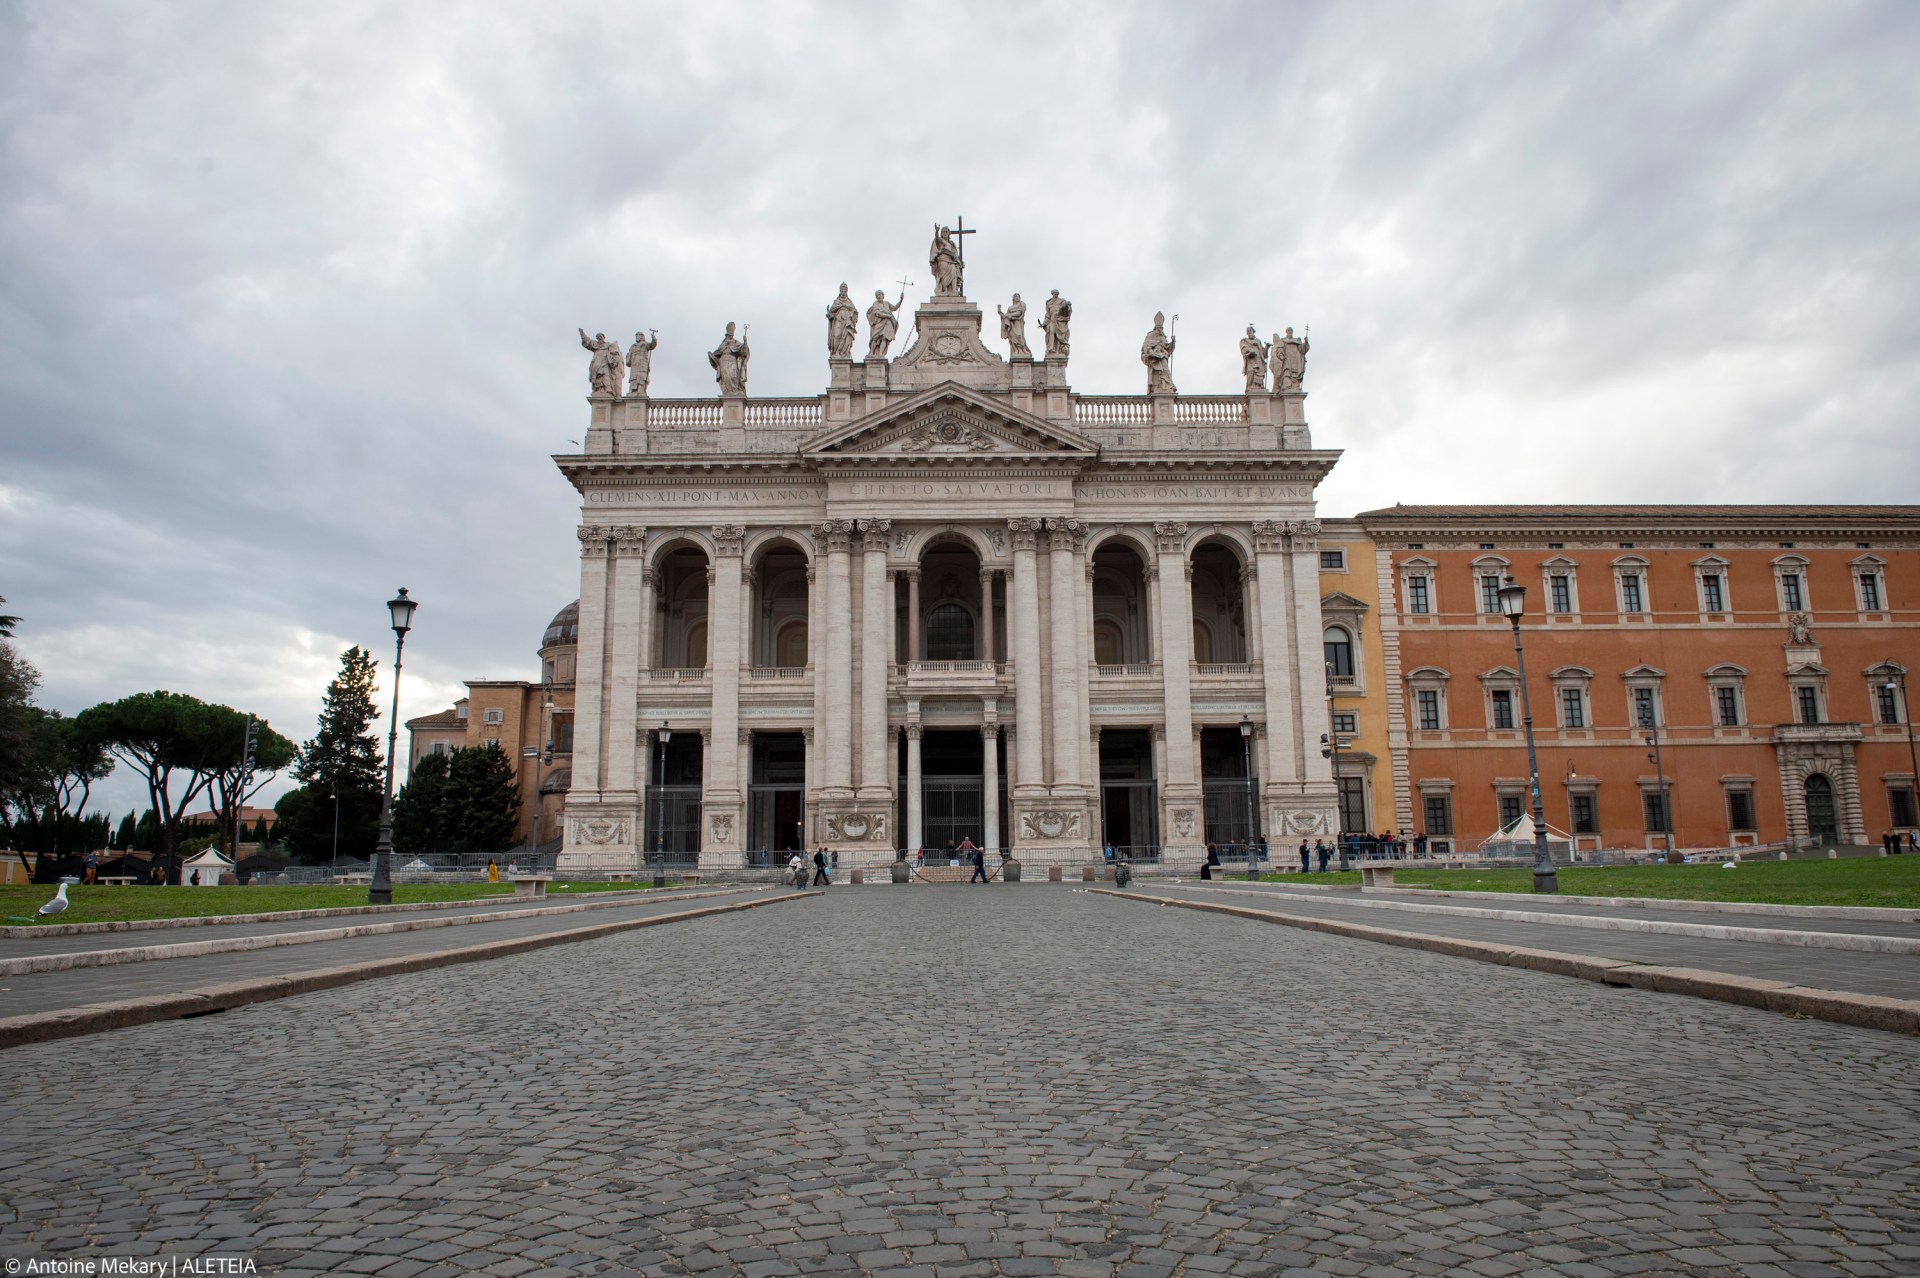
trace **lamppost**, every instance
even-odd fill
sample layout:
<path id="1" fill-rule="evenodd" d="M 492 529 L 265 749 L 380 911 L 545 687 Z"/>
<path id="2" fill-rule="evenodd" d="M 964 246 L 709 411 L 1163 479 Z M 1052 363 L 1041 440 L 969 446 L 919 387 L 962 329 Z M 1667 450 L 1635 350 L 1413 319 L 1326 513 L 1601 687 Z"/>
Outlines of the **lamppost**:
<path id="1" fill-rule="evenodd" d="M 1245 846 L 1247 858 L 1247 877 L 1249 882 L 1258 880 L 1258 858 L 1255 846 L 1255 823 L 1254 778 L 1251 762 L 1250 743 L 1253 727 L 1249 717 L 1244 714 L 1238 728 L 1242 738 L 1246 785 L 1246 805 L 1247 829 Z"/>
<path id="2" fill-rule="evenodd" d="M 1910 807 L 1920 806 L 1920 755 L 1916 755 L 1915 738 L 1910 703 L 1907 697 L 1907 686 L 1904 669 L 1895 666 L 1890 657 L 1884 668 L 1893 671 L 1884 686 L 1891 693 L 1897 686 L 1902 718 L 1904 722 L 1914 780 L 1913 788 L 1909 790 Z M 1909 816 L 1920 822 L 1920 813 L 1910 812 Z"/>
<path id="3" fill-rule="evenodd" d="M 332 873 L 337 876 L 338 847 L 340 814 L 340 796 L 337 781 L 332 787 L 332 797 L 334 809 L 333 838 L 332 848 L 331 869 Z"/>
<path id="4" fill-rule="evenodd" d="M 658 730 L 657 763 L 654 775 L 655 803 L 656 850 L 654 861 L 653 887 L 665 887 L 664 867 L 666 858 L 664 818 L 665 814 L 664 777 L 664 764 L 666 747 L 671 735 L 670 727 L 664 720 Z"/>
<path id="5" fill-rule="evenodd" d="M 1548 845 L 1531 712 L 1520 630 L 1520 619 L 1524 612 L 1525 589 L 1508 576 L 1496 593 L 1501 610 L 1509 619 L 1512 630 L 1522 700 L 1523 724 L 1527 749 L 1536 860 L 1533 869 L 1533 890 L 1537 893 L 1557 893 L 1557 876 Z"/>
<path id="6" fill-rule="evenodd" d="M 1325 665 L 1326 707 L 1329 732 L 1321 738 L 1326 744 L 1321 753 L 1330 760 L 1330 770 L 1337 791 L 1339 784 L 1339 766 L 1338 757 L 1340 742 L 1334 710 L 1335 701 L 1334 686 L 1335 673 L 1333 663 L 1329 660 Z M 1339 859 L 1339 868 L 1341 872 L 1349 871 L 1348 852 L 1348 843 L 1345 837 L 1343 816 L 1337 816 L 1334 840 Z"/>
<path id="7" fill-rule="evenodd" d="M 400 588 L 396 597 L 388 602 L 391 625 L 396 635 L 396 657 L 394 673 L 393 703 L 379 832 L 369 893 L 369 905 L 386 905 L 392 902 L 391 867 L 392 848 L 391 806 L 397 733 L 398 697 L 403 646 L 417 602 L 410 599 L 406 588 Z"/>
<path id="8" fill-rule="evenodd" d="M 1661 798 L 1661 813 L 1664 860 L 1671 864 L 1674 860 L 1671 831 L 1674 824 L 1669 789 L 1664 773 L 1659 742 L 1657 717 L 1651 703 L 1640 710 L 1641 726 L 1648 728 L 1648 733 L 1643 739 L 1651 748 L 1646 758 L 1653 764 Z"/>

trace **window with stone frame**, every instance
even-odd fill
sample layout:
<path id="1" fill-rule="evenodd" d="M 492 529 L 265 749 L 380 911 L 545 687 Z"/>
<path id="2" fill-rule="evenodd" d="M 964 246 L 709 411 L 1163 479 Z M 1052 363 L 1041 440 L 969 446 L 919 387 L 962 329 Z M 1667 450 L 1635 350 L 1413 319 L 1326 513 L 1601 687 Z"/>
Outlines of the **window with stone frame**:
<path id="1" fill-rule="evenodd" d="M 1795 554 L 1778 556 L 1772 562 L 1776 585 L 1777 602 L 1782 613 L 1791 613 L 1806 610 L 1806 577 L 1810 563 L 1805 557 Z"/>
<path id="2" fill-rule="evenodd" d="M 1513 690 L 1505 688 L 1496 688 L 1489 691 L 1491 717 L 1489 726 L 1495 730 L 1513 730 L 1516 725 L 1513 702 Z"/>
<path id="3" fill-rule="evenodd" d="M 1876 556 L 1868 555 L 1853 560 L 1850 566 L 1854 580 L 1857 608 L 1861 613 L 1879 613 L 1887 610 L 1882 571 L 1885 563 Z"/>
<path id="4" fill-rule="evenodd" d="M 1423 809 L 1425 821 L 1424 833 L 1430 836 L 1450 836 L 1453 832 L 1451 814 L 1451 799 L 1449 794 L 1439 793 L 1430 793 L 1423 796 Z"/>
<path id="5" fill-rule="evenodd" d="M 1573 612 L 1570 578 L 1564 574 L 1555 574 L 1549 577 L 1549 603 L 1550 611 L 1556 614 L 1569 614 Z"/>
<path id="6" fill-rule="evenodd" d="M 1647 599 L 1648 561 L 1638 556 L 1623 556 L 1611 562 L 1615 579 L 1618 612 L 1623 615 L 1641 615 L 1648 612 Z"/>
<path id="7" fill-rule="evenodd" d="M 1798 722 L 1805 725 L 1814 725 L 1822 722 L 1817 686 L 1801 685 L 1795 689 L 1795 693 Z"/>
<path id="8" fill-rule="evenodd" d="M 1471 568 L 1478 591 L 1478 609 L 1483 614 L 1502 615 L 1498 593 L 1500 588 L 1511 575 L 1511 563 L 1503 556 L 1482 554 L 1472 562 Z"/>
<path id="9" fill-rule="evenodd" d="M 1567 728 L 1583 729 L 1588 726 L 1586 710 L 1586 693 L 1584 689 L 1570 687 L 1560 688 L 1560 726 Z"/>
<path id="10" fill-rule="evenodd" d="M 1899 702 L 1896 687 L 1889 683 L 1874 684 L 1874 693 L 1877 721 L 1883 725 L 1897 725 L 1901 722 Z"/>
<path id="11" fill-rule="evenodd" d="M 1912 828 L 1916 826 L 1916 810 L 1914 789 L 1910 781 L 1900 780 L 1887 782 L 1887 794 L 1890 826 L 1902 828 Z"/>
<path id="12" fill-rule="evenodd" d="M 1654 834 L 1671 834 L 1669 826 L 1670 816 L 1667 796 L 1658 786 L 1644 788 L 1642 792 L 1644 824 L 1644 832 Z"/>
<path id="13" fill-rule="evenodd" d="M 1439 731 L 1442 726 L 1440 693 L 1434 689 L 1419 689 L 1416 694 L 1418 703 L 1419 725 L 1422 730 Z"/>
<path id="14" fill-rule="evenodd" d="M 1726 611 L 1726 597 L 1723 574 L 1712 572 L 1701 574 L 1700 583 L 1700 610 L 1709 613 L 1721 613 Z"/>
<path id="15" fill-rule="evenodd" d="M 1478 576 L 1480 592 L 1480 612 L 1487 614 L 1501 614 L 1499 597 L 1499 591 L 1503 583 L 1503 578 L 1500 574 L 1483 573 Z"/>
<path id="16" fill-rule="evenodd" d="M 1804 664 L 1788 672 L 1788 683 L 1795 722 L 1806 726 L 1829 722 L 1829 709 L 1825 686 L 1827 671 L 1816 665 Z"/>
<path id="17" fill-rule="evenodd" d="M 1335 712 L 1332 716 L 1332 730 L 1336 733 L 1344 735 L 1354 735 L 1357 731 L 1357 714 L 1353 712 Z"/>
<path id="18" fill-rule="evenodd" d="M 1324 571 L 1346 571 L 1346 553 L 1344 549 L 1323 549 L 1319 552 L 1320 558 L 1320 569 Z"/>
<path id="19" fill-rule="evenodd" d="M 1752 833 L 1757 827 L 1750 783 L 1727 785 L 1725 791 L 1726 806 L 1729 832 Z"/>
<path id="20" fill-rule="evenodd" d="M 1866 670 L 1870 698 L 1875 721 L 1881 725 L 1896 726 L 1907 722 L 1904 688 L 1905 668 L 1896 662 L 1882 662 Z"/>
<path id="21" fill-rule="evenodd" d="M 1327 626 L 1323 635 L 1323 651 L 1329 677 L 1335 681 L 1351 682 L 1355 676 L 1354 645 L 1352 635 L 1342 626 Z"/>
<path id="22" fill-rule="evenodd" d="M 1435 575 L 1437 568 L 1435 562 L 1423 556 L 1416 556 L 1401 562 L 1398 567 L 1404 611 L 1410 615 L 1430 615 L 1437 611 L 1438 604 Z"/>
<path id="23" fill-rule="evenodd" d="M 1709 555 L 1693 561 L 1691 565 L 1695 577 L 1697 608 L 1702 615 L 1722 618 L 1731 611 L 1730 562 L 1718 555 Z"/>
<path id="24" fill-rule="evenodd" d="M 1596 795 L 1591 791 L 1574 791 L 1569 796 L 1570 817 L 1573 835 L 1597 835 L 1599 831 L 1597 818 Z"/>
<path id="25" fill-rule="evenodd" d="M 1571 666 L 1555 669 L 1550 675 L 1555 691 L 1556 710 L 1559 728 L 1583 730 L 1591 727 L 1593 723 L 1590 700 L 1592 672 L 1582 667 Z"/>
<path id="26" fill-rule="evenodd" d="M 1744 683 L 1747 672 L 1743 666 L 1723 664 L 1707 670 L 1706 677 L 1711 700 L 1714 725 L 1721 727 L 1737 727 L 1745 724 Z"/>
<path id="27" fill-rule="evenodd" d="M 1406 579 L 1407 611 L 1411 614 L 1425 615 L 1431 613 L 1430 578 L 1427 574 L 1413 574 Z"/>
<path id="28" fill-rule="evenodd" d="M 1483 693 L 1485 721 L 1488 730 L 1512 730 L 1518 726 L 1519 682 L 1517 673 L 1513 668 L 1501 665 L 1484 672 L 1480 677 Z"/>
<path id="29" fill-rule="evenodd" d="M 1525 811 L 1525 795 L 1508 792 L 1497 795 L 1500 829 L 1507 830 L 1520 820 Z"/>
<path id="30" fill-rule="evenodd" d="M 1546 613 L 1571 617 L 1580 611 L 1579 603 L 1577 573 L 1578 563 L 1565 555 L 1554 555 L 1541 565 Z"/>
<path id="31" fill-rule="evenodd" d="M 1637 729 L 1665 725 L 1665 720 L 1662 690 L 1664 672 L 1642 663 L 1622 675 L 1628 698 L 1628 723 Z"/>
<path id="32" fill-rule="evenodd" d="M 1414 726 L 1423 731 L 1445 731 L 1450 726 L 1445 691 L 1449 677 L 1448 673 L 1436 667 L 1422 667 L 1409 673 L 1406 677 L 1415 714 Z"/>

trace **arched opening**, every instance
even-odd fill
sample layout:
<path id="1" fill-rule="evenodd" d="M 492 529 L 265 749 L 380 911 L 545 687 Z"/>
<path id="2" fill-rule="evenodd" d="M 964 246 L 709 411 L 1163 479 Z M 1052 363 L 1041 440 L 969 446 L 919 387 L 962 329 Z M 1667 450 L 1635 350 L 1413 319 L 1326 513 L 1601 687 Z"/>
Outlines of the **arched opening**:
<path id="1" fill-rule="evenodd" d="M 942 661 L 984 661 L 987 650 L 981 630 L 982 606 L 981 560 L 969 541 L 949 540 L 935 543 L 921 555 L 917 592 L 910 586 L 907 600 L 917 599 L 919 611 L 918 624 L 909 616 L 906 629 L 909 646 L 918 635 L 918 652 L 909 652 L 909 660 Z M 995 608 L 996 633 L 1000 632 L 1000 608 Z M 1005 651 L 998 644 L 994 651 Z"/>
<path id="2" fill-rule="evenodd" d="M 1824 842 L 1836 842 L 1838 837 L 1837 813 L 1831 780 L 1823 773 L 1816 772 L 1808 774 L 1803 783 L 1808 834 L 1814 839 Z"/>
<path id="3" fill-rule="evenodd" d="M 1355 674 L 1352 635 L 1342 626 L 1329 626 L 1324 630 L 1323 641 L 1324 656 L 1330 677 L 1335 679 L 1352 680 Z"/>
<path id="4" fill-rule="evenodd" d="M 802 550 L 783 542 L 769 547 L 755 561 L 752 578 L 753 611 L 751 644 L 752 666 L 799 668 L 809 665 L 807 649 L 809 587 L 806 576 L 807 562 Z"/>
<path id="5" fill-rule="evenodd" d="M 656 599 L 659 612 L 652 666 L 671 669 L 703 669 L 707 665 L 709 594 L 707 555 L 695 547 L 681 547 L 662 557 L 657 572 L 659 584 Z"/>
<path id="6" fill-rule="evenodd" d="M 1244 566 L 1238 553 L 1230 545 L 1210 540 L 1197 547 L 1192 554 L 1190 595 L 1195 633 L 1195 661 L 1203 663 L 1238 664 L 1247 662 L 1246 611 L 1242 572 Z M 1203 657 L 1202 629 L 1206 634 Z"/>
<path id="7" fill-rule="evenodd" d="M 1144 563 L 1137 551 L 1125 542 L 1117 541 L 1100 546 L 1092 555 L 1093 636 L 1097 666 L 1143 665 L 1151 661 L 1148 600 Z"/>

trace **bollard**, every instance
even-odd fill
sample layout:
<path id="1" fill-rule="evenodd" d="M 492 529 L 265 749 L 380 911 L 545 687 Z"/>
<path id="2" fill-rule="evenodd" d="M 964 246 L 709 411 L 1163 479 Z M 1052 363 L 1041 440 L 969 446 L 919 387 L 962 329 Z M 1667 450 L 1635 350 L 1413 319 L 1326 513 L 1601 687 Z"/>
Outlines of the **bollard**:
<path id="1" fill-rule="evenodd" d="M 1125 888 L 1130 884 L 1132 873 L 1130 862 L 1122 860 L 1116 863 L 1114 870 L 1114 881 L 1117 888 Z"/>
<path id="2" fill-rule="evenodd" d="M 907 861 L 903 858 L 894 861 L 890 868 L 891 882 L 895 884 L 903 884 L 911 882 L 911 869 Z"/>
<path id="3" fill-rule="evenodd" d="M 1094 867 L 1090 866 L 1082 867 L 1082 875 L 1083 881 L 1093 882 L 1096 877 L 1096 871 Z"/>
<path id="4" fill-rule="evenodd" d="M 853 885 L 862 885 L 864 882 L 864 869 L 856 868 L 851 871 L 850 882 Z"/>
<path id="5" fill-rule="evenodd" d="M 1011 857 L 1006 857 L 1003 861 L 1001 869 L 1003 882 L 1021 882 L 1023 871 L 1021 861 Z"/>
<path id="6" fill-rule="evenodd" d="M 1056 865 L 1048 866 L 1048 882 L 1062 882 L 1062 867 Z"/>

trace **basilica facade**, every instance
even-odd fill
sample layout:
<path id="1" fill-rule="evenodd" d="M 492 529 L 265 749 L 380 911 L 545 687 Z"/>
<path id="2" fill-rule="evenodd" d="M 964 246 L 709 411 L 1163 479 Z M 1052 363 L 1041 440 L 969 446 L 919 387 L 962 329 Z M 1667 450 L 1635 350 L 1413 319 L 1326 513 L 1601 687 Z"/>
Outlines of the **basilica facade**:
<path id="1" fill-rule="evenodd" d="M 828 386 L 814 397 L 765 399 L 747 393 L 750 346 L 731 332 L 710 357 L 719 386 L 711 399 L 654 399 L 645 392 L 649 345 L 637 340 L 625 361 L 606 338 L 581 339 L 595 353 L 585 451 L 554 458 L 581 497 L 579 632 L 561 873 L 635 869 L 657 851 L 716 870 L 784 861 L 793 849 L 828 846 L 845 866 L 879 865 L 905 850 L 970 840 L 1035 865 L 1082 862 L 1107 845 L 1197 864 L 1207 844 L 1328 837 L 1338 830 L 1336 784 L 1322 745 L 1327 719 L 1315 490 L 1339 455 L 1313 446 L 1300 385 L 1305 341 L 1242 342 L 1247 384 L 1238 394 L 1182 395 L 1167 368 L 1174 343 L 1157 320 L 1142 347 L 1147 393 L 1087 396 L 1069 384 L 1071 304 L 1053 295 L 1030 352 L 1021 301 L 1000 307 L 1001 350 L 983 341 L 983 311 L 964 295 L 964 263 L 935 235 L 936 292 L 913 312 L 905 351 L 886 354 L 909 317 L 876 296 L 864 359 L 851 350 L 859 315 L 843 290 L 828 312 Z"/>

